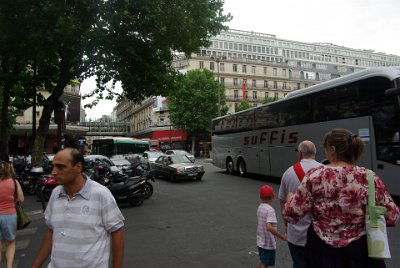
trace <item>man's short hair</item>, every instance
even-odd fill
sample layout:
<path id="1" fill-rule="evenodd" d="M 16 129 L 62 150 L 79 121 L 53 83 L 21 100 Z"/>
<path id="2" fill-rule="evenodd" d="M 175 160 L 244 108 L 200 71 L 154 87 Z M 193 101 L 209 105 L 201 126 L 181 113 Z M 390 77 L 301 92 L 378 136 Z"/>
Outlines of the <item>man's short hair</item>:
<path id="1" fill-rule="evenodd" d="M 299 145 L 299 149 L 302 153 L 303 155 L 307 157 L 314 156 L 316 155 L 316 148 L 314 144 L 310 141 L 302 141 Z"/>
<path id="2" fill-rule="evenodd" d="M 67 149 L 70 151 L 71 159 L 72 164 L 75 165 L 80 162 L 81 164 L 82 162 L 82 172 L 83 172 L 85 167 L 85 163 L 84 156 L 78 149 L 74 148 L 70 147 L 72 148 L 64 148 Z"/>

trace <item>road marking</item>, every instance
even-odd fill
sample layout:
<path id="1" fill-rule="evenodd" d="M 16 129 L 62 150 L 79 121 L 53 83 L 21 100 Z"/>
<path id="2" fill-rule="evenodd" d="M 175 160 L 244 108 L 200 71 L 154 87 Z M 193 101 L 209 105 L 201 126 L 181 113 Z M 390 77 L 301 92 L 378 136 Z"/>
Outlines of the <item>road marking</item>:
<path id="1" fill-rule="evenodd" d="M 257 255 L 259 255 L 259 253 L 255 251 L 249 251 L 248 254 L 252 256 Z"/>
<path id="2" fill-rule="evenodd" d="M 35 234 L 37 230 L 37 227 L 33 227 L 31 228 L 27 228 L 20 230 L 17 231 L 17 234 L 20 235 L 28 235 Z"/>
<path id="3" fill-rule="evenodd" d="M 27 211 L 26 213 L 29 215 L 33 215 L 42 214 L 43 212 L 43 210 L 36 210 L 32 211 Z"/>
<path id="4" fill-rule="evenodd" d="M 26 249 L 29 246 L 30 240 L 17 240 L 16 243 L 16 250 Z"/>

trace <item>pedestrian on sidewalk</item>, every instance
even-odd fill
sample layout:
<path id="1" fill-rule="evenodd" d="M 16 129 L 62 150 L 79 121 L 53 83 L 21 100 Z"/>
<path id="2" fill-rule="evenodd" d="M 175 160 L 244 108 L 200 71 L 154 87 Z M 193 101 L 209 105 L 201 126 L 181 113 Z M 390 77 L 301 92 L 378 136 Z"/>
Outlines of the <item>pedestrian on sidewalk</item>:
<path id="1" fill-rule="evenodd" d="M 285 241 L 287 240 L 287 235 L 281 233 L 277 231 L 277 220 L 275 210 L 272 206 L 272 202 L 274 197 L 274 193 L 272 187 L 268 185 L 265 185 L 260 188 L 260 193 L 259 193 L 261 201 L 262 201 L 258 208 L 257 213 L 258 224 L 257 227 L 257 243 L 260 260 L 260 262 L 257 267 L 260 268 L 267 268 L 275 265 L 276 241 L 275 236 Z"/>
<path id="2" fill-rule="evenodd" d="M 22 203 L 24 200 L 24 196 L 20 185 L 18 181 L 13 179 L 14 172 L 12 166 L 12 164 L 7 161 L 0 161 L 0 264 L 2 259 L 2 240 L 5 239 L 6 249 L 6 258 L 7 268 L 12 268 L 13 264 L 16 246 L 15 237 L 16 239 L 17 223 L 17 218 L 15 206 L 15 203 Z"/>
<path id="3" fill-rule="evenodd" d="M 365 207 L 368 201 L 368 178 L 367 169 L 356 165 L 363 152 L 364 146 L 363 140 L 355 134 L 345 129 L 338 128 L 326 133 L 323 142 L 326 157 L 329 161 L 330 165 L 317 167 L 307 173 L 294 195 L 289 194 L 282 214 L 288 222 L 295 223 L 307 213 L 311 212 L 311 223 L 307 235 L 307 268 L 331 267 L 344 268 L 363 268 L 367 267 L 382 268 L 386 267 L 384 260 L 374 259 L 368 257 L 365 221 Z M 379 178 L 374 172 L 376 202 L 377 206 L 383 206 L 387 209 L 385 217 L 387 226 L 395 226 L 399 219 L 399 209 Z"/>
<path id="4" fill-rule="evenodd" d="M 323 165 L 315 160 L 316 152 L 316 148 L 313 142 L 306 140 L 301 142 L 300 142 L 296 149 L 298 162 L 297 162 L 286 170 L 282 177 L 278 196 L 280 200 L 281 211 L 283 211 L 287 195 L 290 193 L 295 193 L 305 174 L 312 169 Z M 311 221 L 310 214 L 308 213 L 295 224 L 287 223 L 284 219 L 285 226 L 286 228 L 288 245 L 291 255 L 293 263 L 293 268 L 306 268 L 306 248 L 305 248 L 308 229 Z"/>
<path id="5" fill-rule="evenodd" d="M 112 268 L 123 268 L 123 255 L 124 249 L 123 232 L 124 218 L 111 193 L 106 187 L 88 178 L 84 173 L 84 158 L 82 153 L 74 148 L 66 148 L 56 154 L 52 162 L 53 167 L 52 174 L 59 185 L 53 191 L 45 212 L 45 221 L 48 228 L 37 256 L 33 264 L 33 268 L 40 267 L 51 254 L 49 267 L 69 267 L 102 268 L 109 267 L 110 249 L 112 250 Z"/>

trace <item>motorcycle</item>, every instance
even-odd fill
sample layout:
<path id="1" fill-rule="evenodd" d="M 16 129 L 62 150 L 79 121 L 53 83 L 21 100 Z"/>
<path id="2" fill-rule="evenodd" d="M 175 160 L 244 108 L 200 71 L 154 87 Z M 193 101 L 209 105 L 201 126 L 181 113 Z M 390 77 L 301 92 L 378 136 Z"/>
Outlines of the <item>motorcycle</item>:
<path id="1" fill-rule="evenodd" d="M 43 201 L 48 202 L 52 193 L 53 189 L 57 187 L 57 185 L 56 178 L 51 176 L 52 177 L 44 177 L 39 181 L 41 186 L 40 187 L 40 191 L 39 189 L 38 194 L 40 194 Z"/>
<path id="2" fill-rule="evenodd" d="M 119 178 L 118 181 L 112 181 L 108 187 L 113 195 L 117 202 L 118 203 L 128 203 L 133 206 L 140 206 L 144 201 L 146 199 L 150 198 L 153 192 L 153 186 L 148 180 L 154 180 L 154 178 L 146 175 L 148 174 L 144 174 L 141 176 L 131 177 L 127 177 L 123 179 Z"/>
<path id="3" fill-rule="evenodd" d="M 110 190 L 114 197 L 117 203 L 128 203 L 133 206 L 140 206 L 144 201 L 152 196 L 153 192 L 153 185 L 148 181 L 152 180 L 154 183 L 154 172 L 145 171 L 139 176 L 131 177 L 126 174 L 120 171 L 111 170 L 110 166 L 103 162 L 98 162 L 94 165 L 93 170 L 90 174 L 90 178 L 105 186 Z"/>

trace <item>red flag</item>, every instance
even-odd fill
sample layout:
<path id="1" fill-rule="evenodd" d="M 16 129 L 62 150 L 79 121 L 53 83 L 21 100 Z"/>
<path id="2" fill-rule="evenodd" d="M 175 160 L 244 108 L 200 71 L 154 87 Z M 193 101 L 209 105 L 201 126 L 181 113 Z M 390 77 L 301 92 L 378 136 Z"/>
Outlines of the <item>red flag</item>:
<path id="1" fill-rule="evenodd" d="M 242 99 L 244 102 L 247 98 L 246 89 L 246 82 L 243 82 L 242 85 Z"/>

